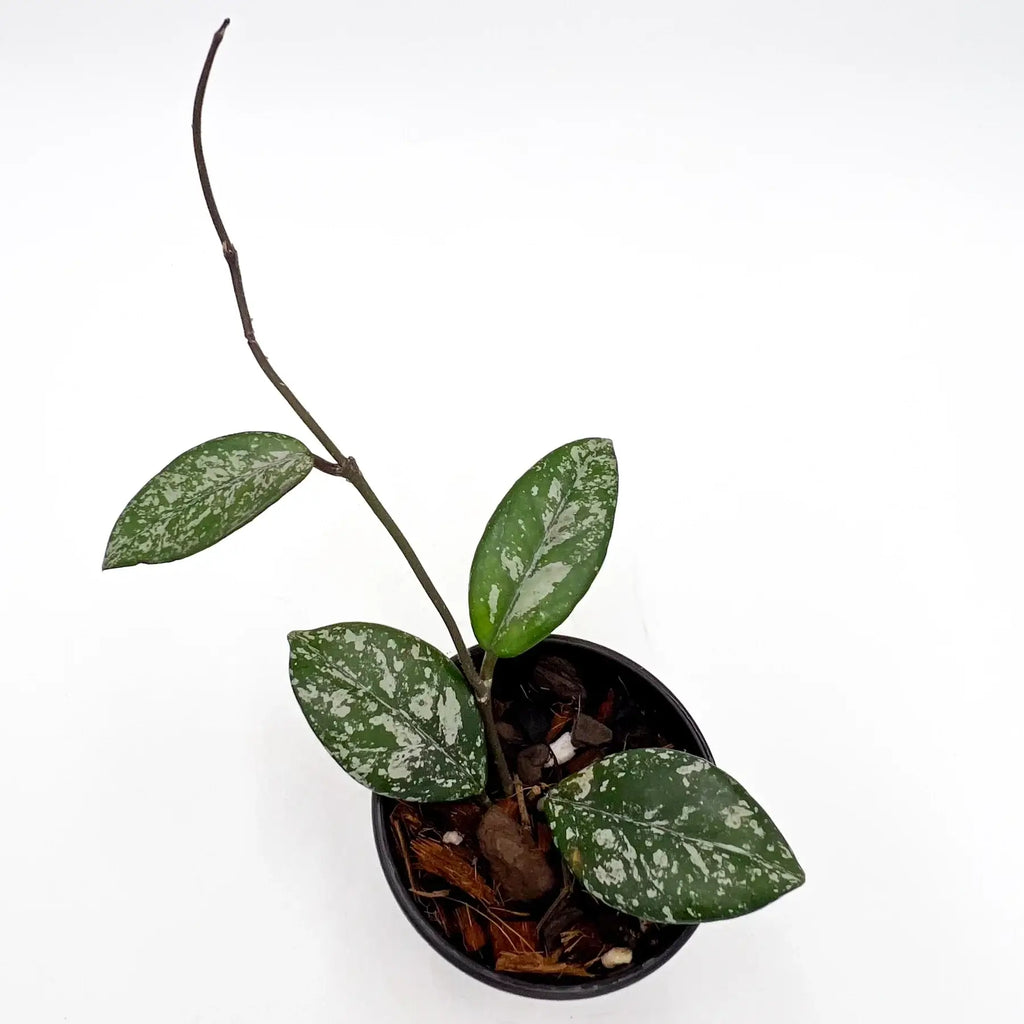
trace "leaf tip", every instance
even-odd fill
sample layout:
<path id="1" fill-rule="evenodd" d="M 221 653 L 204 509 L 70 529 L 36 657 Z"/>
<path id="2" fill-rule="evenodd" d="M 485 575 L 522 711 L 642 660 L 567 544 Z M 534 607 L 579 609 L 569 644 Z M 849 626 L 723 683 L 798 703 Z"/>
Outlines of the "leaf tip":
<path id="1" fill-rule="evenodd" d="M 104 555 L 101 567 L 101 571 L 125 567 L 138 564 L 138 560 L 134 561 L 119 559 L 108 551 Z"/>

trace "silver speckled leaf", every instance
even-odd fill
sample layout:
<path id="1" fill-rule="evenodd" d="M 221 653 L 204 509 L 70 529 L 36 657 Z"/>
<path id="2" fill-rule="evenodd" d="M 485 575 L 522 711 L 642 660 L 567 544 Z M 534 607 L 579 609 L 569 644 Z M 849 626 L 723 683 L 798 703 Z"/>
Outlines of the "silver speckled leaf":
<path id="1" fill-rule="evenodd" d="M 512 487 L 490 519 L 477 548 L 472 565 L 469 593 L 471 623 L 479 644 L 500 657 L 514 657 L 535 645 L 561 624 L 589 588 L 604 560 L 611 534 L 617 498 L 617 466 L 612 443 L 605 438 L 587 438 L 557 448 L 532 467 Z"/>
<path id="2" fill-rule="evenodd" d="M 313 466 L 313 456 L 301 442 L 284 434 L 265 432 L 243 432 L 208 441 L 185 452 L 144 485 L 119 516 L 109 539 L 103 563 L 104 569 L 177 560 L 199 552 L 247 524 L 305 478 Z"/>
<path id="3" fill-rule="evenodd" d="M 762 907 L 802 884 L 805 876 L 785 840 L 767 814 L 733 778 L 705 760 L 678 750 L 630 750 L 604 759 L 556 784 L 548 793 L 542 808 L 549 820 L 557 847 L 585 888 L 603 902 L 642 919 L 662 923 L 692 923 L 736 917 Z"/>
<path id="4" fill-rule="evenodd" d="M 451 801 L 477 795 L 485 790 L 487 768 L 482 720 L 473 697 L 461 673 L 443 653 L 424 641 L 392 627 L 365 623 L 342 623 L 317 629 L 289 633 L 291 678 L 296 697 L 311 728 L 335 760 L 360 783 L 382 795 L 420 802 Z"/>

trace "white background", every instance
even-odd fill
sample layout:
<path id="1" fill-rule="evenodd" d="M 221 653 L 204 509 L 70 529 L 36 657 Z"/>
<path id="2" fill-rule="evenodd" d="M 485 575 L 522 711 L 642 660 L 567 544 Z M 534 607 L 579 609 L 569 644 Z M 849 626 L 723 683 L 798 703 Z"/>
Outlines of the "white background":
<path id="1" fill-rule="evenodd" d="M 1021 284 L 1024 252 L 1024 10 L 1018 2 L 560 2 L 22 3 L 4 0 L 0 65 L 4 113 L 0 331 L 3 341 L 4 667 L 0 703 L 0 1020 L 29 1024 L 401 1021 L 447 1022 L 684 1021 L 690 1024 L 1018 1021 L 1022 912 L 1020 796 L 1023 550 Z M 352 618 L 390 622 L 448 648 L 447 636 L 384 533 L 347 484 L 318 474 L 225 544 L 178 564 L 99 573 L 105 538 L 120 508 L 151 474 L 188 446 L 237 429 L 304 431 L 249 358 L 191 161 L 191 94 L 211 35 L 226 13 L 234 18 L 211 81 L 206 156 L 246 277 L 258 334 L 280 372 L 362 468 L 410 536 L 464 624 L 468 562 L 489 512 L 516 475 L 556 444 L 595 433 L 615 439 L 623 477 L 617 527 L 603 574 L 562 630 L 615 647 L 662 676 L 697 717 L 719 761 L 767 806 L 807 868 L 807 886 L 755 916 L 703 928 L 673 963 L 639 986 L 588 1004 L 528 1004 L 464 978 L 422 944 L 387 893 L 370 840 L 368 795 L 338 770 L 303 723 L 287 682 L 285 631 Z"/>

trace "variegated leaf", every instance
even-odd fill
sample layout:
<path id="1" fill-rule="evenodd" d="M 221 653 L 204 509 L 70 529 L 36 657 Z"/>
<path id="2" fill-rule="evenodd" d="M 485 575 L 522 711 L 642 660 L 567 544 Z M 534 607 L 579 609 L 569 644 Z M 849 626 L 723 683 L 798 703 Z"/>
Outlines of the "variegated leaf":
<path id="1" fill-rule="evenodd" d="M 455 800 L 479 794 L 485 790 L 487 768 L 482 721 L 474 699 L 461 673 L 443 653 L 421 639 L 387 626 L 364 623 L 343 623 L 312 630 L 289 633 L 292 685 L 301 708 L 315 734 L 339 764 L 359 782 L 378 793 L 400 799 L 426 802 Z"/>
<path id="2" fill-rule="evenodd" d="M 499 657 L 514 657 L 536 644 L 560 625 L 590 587 L 605 557 L 613 524 L 617 494 L 617 467 L 612 443 L 605 438 L 582 439 L 556 449 L 527 471 L 512 487 L 491 518 L 478 545 L 472 565 L 469 597 L 472 626 L 479 643 Z"/>
<path id="3" fill-rule="evenodd" d="M 183 453 L 147 483 L 121 513 L 110 535 L 103 564 L 104 569 L 177 560 L 204 550 L 254 519 L 303 479 L 313 467 L 313 456 L 300 441 L 282 434 L 266 432 L 245 432 L 214 439 Z"/>
<path id="4" fill-rule="evenodd" d="M 708 761 L 678 750 L 630 750 L 607 758 L 561 781 L 547 793 L 543 806 L 560 852 L 587 890 L 612 907 L 650 921 L 681 924 L 731 918 L 756 910 L 804 883 L 804 873 L 777 827 L 740 784 Z"/>

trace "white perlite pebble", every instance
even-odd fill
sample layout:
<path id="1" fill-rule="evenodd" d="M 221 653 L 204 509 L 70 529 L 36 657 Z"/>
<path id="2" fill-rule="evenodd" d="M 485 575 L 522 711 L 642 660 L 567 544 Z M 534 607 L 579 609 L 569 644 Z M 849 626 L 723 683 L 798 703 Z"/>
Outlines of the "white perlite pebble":
<path id="1" fill-rule="evenodd" d="M 576 749 L 572 743 L 571 734 L 568 730 L 555 740 L 550 746 L 551 752 L 558 764 L 563 764 L 572 759 L 576 752 Z"/>
<path id="2" fill-rule="evenodd" d="M 442 837 L 443 843 L 451 845 L 460 845 L 464 841 L 464 837 L 462 833 L 458 831 L 453 830 L 445 833 Z"/>
<path id="3" fill-rule="evenodd" d="M 628 965 L 632 962 L 633 954 L 631 949 L 623 947 L 613 947 L 603 954 L 601 958 L 601 962 L 604 967 L 608 969 L 620 966 Z"/>

